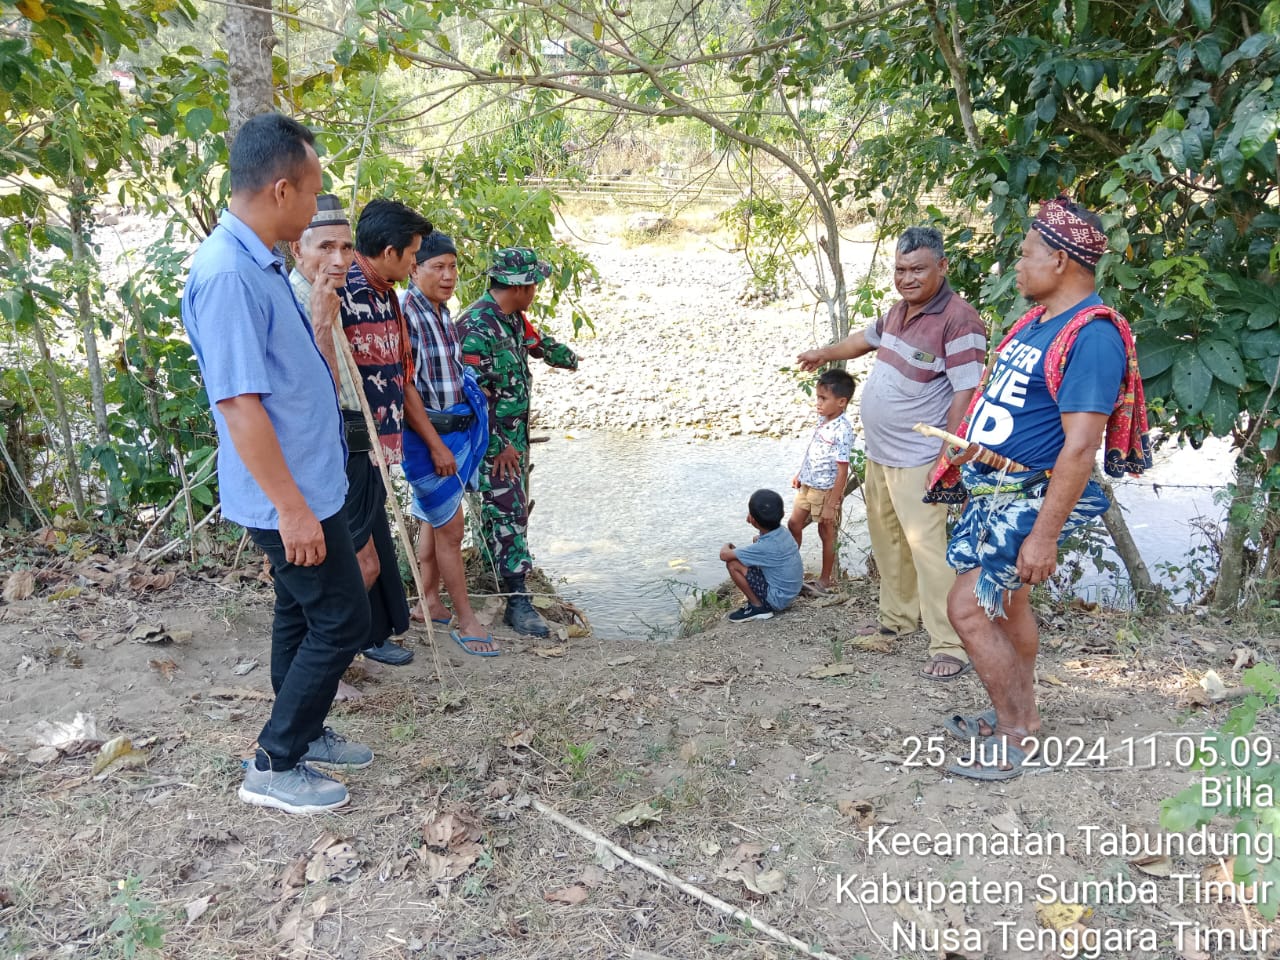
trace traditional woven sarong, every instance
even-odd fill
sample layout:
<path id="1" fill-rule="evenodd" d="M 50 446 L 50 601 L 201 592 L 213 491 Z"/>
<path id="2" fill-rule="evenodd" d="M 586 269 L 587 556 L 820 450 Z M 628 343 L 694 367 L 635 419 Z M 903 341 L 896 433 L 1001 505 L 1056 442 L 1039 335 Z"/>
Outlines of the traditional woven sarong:
<path id="1" fill-rule="evenodd" d="M 436 475 L 427 445 L 413 430 L 405 430 L 403 472 L 413 491 L 411 511 L 414 516 L 438 529 L 448 523 L 456 513 L 467 489 L 475 489 L 477 475 L 489 441 L 487 400 L 470 368 L 464 371 L 463 392 L 466 399 L 440 412 L 457 415 L 473 414 L 473 420 L 468 429 L 444 434 L 440 437 L 457 460 L 457 474 L 447 477 Z"/>
<path id="2" fill-rule="evenodd" d="M 975 590 L 975 597 L 990 619 L 1005 618 L 1004 594 L 1024 586 L 1015 568 L 1022 543 L 1032 530 L 1043 504 L 1050 481 L 1046 471 L 1029 471 L 1004 475 L 980 470 L 972 464 L 962 466 L 962 481 L 968 493 L 967 504 L 952 533 L 947 552 L 947 561 L 959 574 L 980 567 Z M 1069 533 L 1107 510 L 1111 504 L 1097 483 L 1091 479 L 1064 525 L 1058 541 L 1060 545 Z"/>

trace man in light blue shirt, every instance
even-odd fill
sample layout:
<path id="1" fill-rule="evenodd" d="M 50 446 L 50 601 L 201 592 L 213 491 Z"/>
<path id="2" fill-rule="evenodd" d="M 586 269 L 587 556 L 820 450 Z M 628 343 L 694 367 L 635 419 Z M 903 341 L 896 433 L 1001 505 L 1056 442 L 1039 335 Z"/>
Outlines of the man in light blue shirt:
<path id="1" fill-rule="evenodd" d="M 244 525 L 271 561 L 276 592 L 271 671 L 276 698 L 238 795 L 244 802 L 300 813 L 334 809 L 348 802 L 347 788 L 313 769 L 310 764 L 357 767 L 373 762 L 368 748 L 344 740 L 323 724 L 342 676 L 368 631 L 368 603 L 344 514 L 346 450 L 335 388 L 328 364 L 317 347 L 317 336 L 332 337 L 331 331 L 313 331 L 290 287 L 276 244 L 298 239 L 314 214 L 323 181 L 310 130 L 276 113 L 249 119 L 237 135 L 230 151 L 231 197 L 229 207 L 193 259 L 182 303 L 182 316 L 202 372 L 219 437 L 219 483 L 224 517 Z"/>

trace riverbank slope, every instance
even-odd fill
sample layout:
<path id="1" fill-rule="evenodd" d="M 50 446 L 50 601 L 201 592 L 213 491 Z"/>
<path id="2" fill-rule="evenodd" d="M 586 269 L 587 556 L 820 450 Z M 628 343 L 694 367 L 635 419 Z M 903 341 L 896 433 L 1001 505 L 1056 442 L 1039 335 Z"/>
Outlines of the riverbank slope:
<path id="1" fill-rule="evenodd" d="M 979 937 L 949 956 L 1046 956 L 1047 949 L 1001 949 L 999 931 L 1034 938 L 1058 922 L 1091 931 L 1153 931 L 1160 949 L 1123 956 L 1204 956 L 1172 947 L 1176 921 L 1240 931 L 1268 927 L 1251 908 L 1181 898 L 1172 873 L 1197 878 L 1215 858 L 1188 854 L 1136 863 L 1099 845 L 1100 837 L 1157 829 L 1159 802 L 1194 782 L 1183 741 L 1222 721 L 1225 708 L 1208 706 L 1197 682 L 1209 668 L 1235 686 L 1234 647 L 1274 660 L 1277 642 L 1237 623 L 1228 642 L 1218 625 L 1197 621 L 1138 622 L 1086 606 L 1042 611 L 1044 649 L 1037 687 L 1046 727 L 1074 759 L 1001 785 L 945 777 L 937 762 L 963 749 L 942 734 L 942 718 L 986 706 L 975 678 L 939 685 L 915 676 L 926 650 L 920 635 L 880 651 L 853 637 L 853 626 L 874 612 L 872 585 L 858 580 L 839 596 L 805 601 L 775 620 L 738 626 L 717 620 L 705 634 L 671 643 L 608 642 L 568 636 L 537 644 L 504 638 L 501 658 L 468 658 L 438 632 L 409 668 L 353 671 L 363 697 L 334 707 L 332 725 L 375 748 L 375 765 L 346 775 L 354 802 L 334 815 L 296 818 L 242 806 L 234 792 L 270 700 L 266 641 L 272 600 L 255 563 L 213 579 L 129 580 L 151 572 L 62 555 L 40 563 L 34 596 L 0 607 L 0 655 L 11 668 L 0 684 L 0 940 L 7 956 L 116 955 L 154 924 L 168 956 L 443 958 L 785 957 L 789 950 L 558 826 L 533 801 L 549 806 L 688 883 L 839 957 L 915 955 L 893 939 L 895 927 Z M 1039 886 L 1106 878 L 1150 885 L 1156 904 L 1067 894 L 1083 908 L 1049 916 L 1034 904 Z M 969 890 L 925 909 L 868 902 L 896 882 L 999 883 Z M 126 735 L 139 754 L 94 776 L 97 741 Z M 62 748 L 42 747 L 38 724 L 71 721 L 92 718 Z M 982 834 L 978 848 L 949 848 L 958 833 Z M 872 879 L 872 888 L 848 887 L 852 875 Z M 1152 767 L 1143 737 L 1158 736 Z M 1029 849 L 1029 836 L 1064 845 Z"/>

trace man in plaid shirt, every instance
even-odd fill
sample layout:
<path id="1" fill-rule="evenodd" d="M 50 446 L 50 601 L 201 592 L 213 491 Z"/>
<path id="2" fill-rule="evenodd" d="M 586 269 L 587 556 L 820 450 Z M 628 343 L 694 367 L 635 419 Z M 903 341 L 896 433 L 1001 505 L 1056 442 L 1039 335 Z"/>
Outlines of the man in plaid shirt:
<path id="1" fill-rule="evenodd" d="M 469 601 L 464 563 L 461 551 L 464 528 L 462 501 L 466 487 L 472 488 L 488 441 L 488 417 L 485 399 L 473 376 L 462 363 L 459 336 L 446 305 L 457 284 L 456 246 L 450 237 L 435 231 L 426 237 L 419 249 L 402 305 L 413 353 L 415 386 L 439 435 L 454 455 L 457 471 L 451 474 L 436 469 L 428 451 L 406 432 L 404 471 L 414 491 L 412 511 L 421 521 L 417 555 L 425 594 L 414 614 L 419 620 L 429 616 L 435 623 L 449 624 L 451 614 L 438 593 L 442 579 L 459 622 L 450 635 L 466 653 L 488 657 L 499 653 L 491 635 L 477 619 Z"/>

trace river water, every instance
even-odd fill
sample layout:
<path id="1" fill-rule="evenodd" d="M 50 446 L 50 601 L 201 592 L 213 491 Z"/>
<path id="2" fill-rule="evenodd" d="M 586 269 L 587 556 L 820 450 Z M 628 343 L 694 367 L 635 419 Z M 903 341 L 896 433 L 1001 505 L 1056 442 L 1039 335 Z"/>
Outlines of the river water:
<path id="1" fill-rule="evenodd" d="M 808 438 L 776 439 L 743 437 L 697 441 L 601 431 L 553 435 L 533 447 L 531 546 L 536 561 L 565 597 L 584 609 L 599 637 L 661 639 L 676 634 L 681 602 L 695 589 L 712 589 L 727 578 L 717 552 L 724 542 L 746 543 L 754 531 L 746 524 L 746 500 L 755 489 L 770 486 L 790 502 L 789 480 L 799 465 Z M 1224 512 L 1209 488 L 1225 484 L 1232 460 L 1226 445 L 1207 445 L 1201 450 L 1161 451 L 1155 468 L 1141 481 L 1121 481 L 1116 489 L 1136 540 L 1154 576 L 1160 563 L 1186 566 L 1193 547 L 1204 540 L 1198 522 L 1215 529 Z M 843 569 L 861 575 L 869 547 L 862 496 L 857 492 L 845 502 L 841 555 Z M 1081 559 L 1083 574 L 1072 589 L 1089 599 L 1123 603 L 1127 593 L 1113 575 L 1095 572 L 1091 560 Z M 807 569 L 817 570 L 820 554 L 814 526 L 802 549 Z M 1187 582 L 1188 570 L 1176 574 L 1179 585 Z"/>

